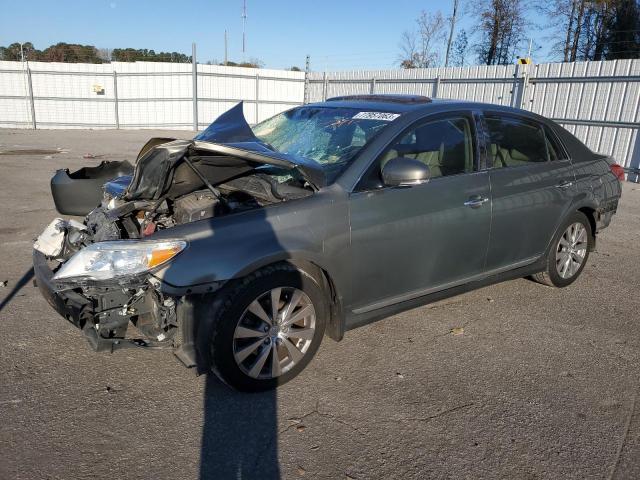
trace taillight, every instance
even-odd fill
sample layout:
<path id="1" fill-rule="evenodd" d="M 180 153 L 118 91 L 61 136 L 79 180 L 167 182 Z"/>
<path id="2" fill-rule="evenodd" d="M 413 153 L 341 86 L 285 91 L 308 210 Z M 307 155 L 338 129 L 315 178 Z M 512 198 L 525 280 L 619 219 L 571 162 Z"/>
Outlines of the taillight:
<path id="1" fill-rule="evenodd" d="M 615 163 L 610 165 L 611 172 L 617 177 L 620 182 L 624 181 L 625 177 L 625 173 L 623 167 Z"/>

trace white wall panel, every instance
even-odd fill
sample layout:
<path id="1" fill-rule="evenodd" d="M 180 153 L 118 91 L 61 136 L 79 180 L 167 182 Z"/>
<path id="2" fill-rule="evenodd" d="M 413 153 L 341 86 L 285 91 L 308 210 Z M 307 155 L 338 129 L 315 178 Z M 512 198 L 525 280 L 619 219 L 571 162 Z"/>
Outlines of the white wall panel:
<path id="1" fill-rule="evenodd" d="M 437 97 L 475 101 L 504 105 L 516 105 L 519 99 L 523 108 L 557 120 L 595 151 L 614 155 L 620 163 L 629 166 L 640 159 L 640 152 L 634 152 L 640 118 L 640 60 L 618 60 L 602 62 L 553 63 L 523 66 L 481 66 L 399 70 L 359 70 L 339 72 L 311 72 L 307 89 L 307 100 L 313 102 L 336 96 L 375 93 L 397 93 L 433 96 L 438 78 Z M 114 71 L 117 77 L 117 118 L 120 128 L 193 128 L 193 81 L 191 64 L 144 62 L 114 62 L 102 65 L 29 62 L 37 128 L 116 128 Z M 246 118 L 251 124 L 303 103 L 305 88 L 303 72 L 208 65 L 197 65 L 198 126 L 204 128 L 239 101 L 243 101 Z M 30 128 L 32 123 L 26 66 L 19 62 L 0 61 L 0 127 Z M 95 85 L 104 88 L 100 94 L 95 92 Z M 526 86 L 522 77 L 526 74 L 528 79 Z M 256 108 L 256 93 L 260 102 Z"/>

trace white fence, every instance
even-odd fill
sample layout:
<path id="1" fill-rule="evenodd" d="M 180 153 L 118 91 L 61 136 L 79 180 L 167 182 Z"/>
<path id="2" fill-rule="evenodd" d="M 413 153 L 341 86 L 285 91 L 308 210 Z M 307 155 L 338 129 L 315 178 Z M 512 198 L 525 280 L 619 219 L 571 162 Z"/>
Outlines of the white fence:
<path id="1" fill-rule="evenodd" d="M 573 133 L 595 151 L 612 155 L 625 167 L 638 169 L 640 165 L 640 138 L 637 133 L 640 126 L 640 59 L 596 62 L 558 63 L 534 65 L 488 66 L 402 70 L 357 71 L 324 73 L 311 73 L 308 81 L 307 100 L 311 102 L 342 95 L 388 93 L 422 94 L 430 97 L 469 100 L 518 107 L 538 113 L 555 120 Z"/>
<path id="2" fill-rule="evenodd" d="M 600 62 L 556 63 L 535 65 L 335 72 L 313 72 L 306 76 L 303 72 L 187 64 L 143 62 L 94 65 L 90 64 L 0 62 L 0 127 L 27 128 L 172 128 L 201 129 L 240 100 L 245 100 L 245 115 L 251 124 L 297 105 L 341 95 L 376 93 L 402 93 L 421 94 L 437 98 L 463 99 L 518 107 L 533 111 L 558 121 L 595 151 L 612 155 L 625 167 L 640 169 L 640 59 Z"/>
<path id="3" fill-rule="evenodd" d="M 0 61 L 0 127 L 23 128 L 179 128 L 200 129 L 206 127 L 219 115 L 240 101 L 245 100 L 245 114 L 249 122 L 254 123 L 302 103 L 304 92 L 305 74 L 301 72 L 206 65 L 198 64 L 196 74 L 192 64 L 141 62 L 130 63 L 120 62 L 99 65 L 83 64 L 29 62 L 28 66 L 19 62 Z"/>

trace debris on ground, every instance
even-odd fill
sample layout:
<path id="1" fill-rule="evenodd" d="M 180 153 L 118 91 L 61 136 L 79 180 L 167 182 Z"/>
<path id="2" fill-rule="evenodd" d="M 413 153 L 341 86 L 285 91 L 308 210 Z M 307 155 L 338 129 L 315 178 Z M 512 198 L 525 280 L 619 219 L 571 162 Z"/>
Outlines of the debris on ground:
<path id="1" fill-rule="evenodd" d="M 462 335 L 464 332 L 464 327 L 455 327 L 451 329 L 450 332 L 452 335 L 457 336 Z"/>
<path id="2" fill-rule="evenodd" d="M 4 280 L 0 282 L 0 287 L 6 287 L 8 284 L 8 280 Z"/>

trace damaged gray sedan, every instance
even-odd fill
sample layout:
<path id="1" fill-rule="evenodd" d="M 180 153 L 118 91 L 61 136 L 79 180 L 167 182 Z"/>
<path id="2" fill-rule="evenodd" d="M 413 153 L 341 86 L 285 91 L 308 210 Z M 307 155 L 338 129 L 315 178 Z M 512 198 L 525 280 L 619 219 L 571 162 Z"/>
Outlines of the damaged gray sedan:
<path id="1" fill-rule="evenodd" d="M 61 214 L 85 216 L 83 221 L 54 219 L 37 240 L 33 252 L 36 281 L 46 300 L 71 323 L 83 331 L 95 351 L 111 351 L 124 347 L 173 348 L 181 362 L 202 372 L 213 371 L 230 386 L 247 392 L 272 388 L 293 378 L 309 363 L 325 335 L 340 341 L 345 331 L 407 309 L 507 279 L 528 276 L 548 285 L 565 288 L 579 276 L 595 243 L 597 232 L 608 225 L 616 210 L 624 172 L 611 158 L 593 153 L 562 127 L 535 114 L 498 106 L 460 102 L 432 101 L 424 96 L 347 96 L 295 108 L 250 128 L 243 117 L 241 104 L 228 111 L 193 140 L 153 139 L 143 147 L 135 163 L 108 162 L 74 172 L 58 171 L 50 184 L 56 207 Z"/>

